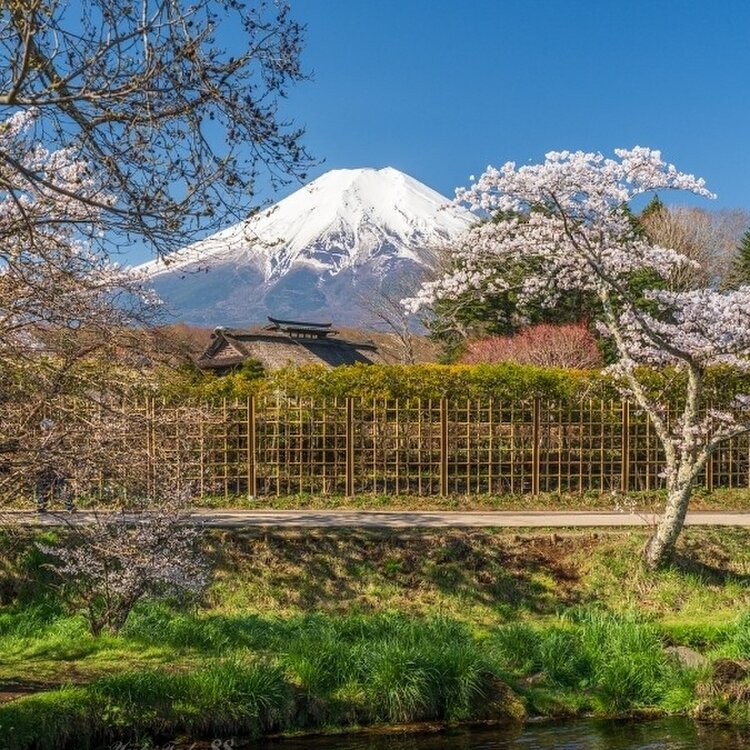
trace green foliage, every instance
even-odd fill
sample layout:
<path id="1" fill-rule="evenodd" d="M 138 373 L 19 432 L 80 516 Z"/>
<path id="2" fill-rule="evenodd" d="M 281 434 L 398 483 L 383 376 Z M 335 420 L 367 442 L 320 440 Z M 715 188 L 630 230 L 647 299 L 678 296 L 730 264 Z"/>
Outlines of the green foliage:
<path id="1" fill-rule="evenodd" d="M 574 619 L 549 628 L 532 627 L 524 624 L 511 624 L 500 629 L 493 635 L 492 644 L 506 667 L 522 675 L 540 674 L 559 688 L 589 691 L 595 704 L 602 712 L 615 713 L 657 704 L 664 693 L 679 677 L 679 671 L 667 658 L 658 631 L 654 626 L 629 618 L 595 610 L 585 610 L 575 615 Z"/>
<path id="2" fill-rule="evenodd" d="M 54 531 L 46 531 L 35 536 L 33 532 L 11 528 L 0 529 L 0 596 L 0 605 L 12 602 L 33 602 L 38 605 L 49 594 L 48 586 L 56 577 L 48 566 L 49 558 L 40 551 L 37 546 L 31 543 L 32 539 L 48 544 L 55 544 L 59 535 Z"/>
<path id="3" fill-rule="evenodd" d="M 265 373 L 265 369 L 263 365 L 259 360 L 252 358 L 247 358 L 242 364 L 236 374 L 246 381 L 252 381 L 264 377 Z"/>
<path id="4" fill-rule="evenodd" d="M 737 287 L 750 284 L 750 228 L 743 234 L 737 249 L 732 270 L 732 276 L 733 286 Z"/>
<path id="5" fill-rule="evenodd" d="M 504 363 L 497 365 L 357 365 L 327 370 L 321 367 L 292 368 L 272 374 L 268 379 L 268 388 L 313 398 L 343 398 L 347 396 L 380 399 L 468 399 L 482 398 L 513 399 L 545 395 L 554 398 L 572 394 L 579 387 L 583 385 L 586 378 L 585 373 Z"/>
<path id="6" fill-rule="evenodd" d="M 539 635 L 536 628 L 526 622 L 514 621 L 496 630 L 493 634 L 492 645 L 497 653 L 510 670 L 522 673 L 533 673 L 541 664 Z"/>
<path id="7" fill-rule="evenodd" d="M 739 616 L 734 626 L 734 630 L 733 635 L 730 641 L 731 651 L 736 658 L 746 659 L 750 659 L 750 611 L 746 611 Z"/>
<path id="8" fill-rule="evenodd" d="M 328 369 L 317 365 L 285 368 L 251 380 L 239 374 L 221 377 L 200 374 L 186 378 L 181 375 L 165 379 L 160 394 L 172 400 L 238 398 L 256 395 L 287 394 L 291 396 L 319 400 L 351 397 L 369 399 L 447 399 L 457 401 L 472 399 L 507 401 L 539 397 L 555 400 L 581 397 L 620 398 L 612 378 L 605 373 L 520 365 L 508 362 L 497 364 L 465 365 L 369 365 L 359 364 Z M 728 404 L 737 395 L 750 390 L 750 374 L 741 374 L 728 367 L 713 367 L 705 374 L 704 391 L 707 399 L 717 404 Z M 666 401 L 676 402 L 685 391 L 685 375 L 669 368 L 658 371 L 643 368 L 638 376 L 648 393 Z"/>
<path id="9" fill-rule="evenodd" d="M 97 722 L 97 707 L 90 692 L 86 688 L 64 687 L 58 690 L 21 699 L 0 705 L 0 741 L 6 750 L 25 750 L 30 747 L 39 750 L 58 750 L 65 747 L 86 749 L 97 746 L 92 730 Z"/>
<path id="10" fill-rule="evenodd" d="M 269 373 L 263 378 L 248 379 L 240 373 L 219 377 L 209 374 L 186 377 L 182 374 L 165 378 L 159 395 L 176 400 L 188 398 L 213 400 L 223 398 L 243 398 L 249 395 L 284 393 L 305 398 L 330 399 L 347 397 L 421 399 L 501 398 L 508 399 L 534 396 L 563 397 L 586 385 L 588 376 L 585 372 L 504 363 L 493 365 L 370 365 L 358 364 L 330 369 L 317 365 L 285 368 Z"/>
<path id="11" fill-rule="evenodd" d="M 65 747 L 86 748 L 99 746 L 103 739 L 114 737 L 135 741 L 184 733 L 194 737 L 231 734 L 257 735 L 286 727 L 289 722 L 292 703 L 290 686 L 279 668 L 263 662 L 248 663 L 237 658 L 214 661 L 201 669 L 178 673 L 161 670 L 125 671 L 96 681 L 86 688 L 65 688 L 20 699 L 9 704 L 0 705 L 0 741 L 10 750 L 35 747 L 41 750 L 58 750 Z"/>
<path id="12" fill-rule="evenodd" d="M 96 703 L 104 707 L 103 713 L 109 729 L 115 727 L 134 736 L 153 736 L 164 727 L 168 733 L 186 732 L 193 736 L 232 734 L 256 735 L 287 726 L 291 705 L 291 690 L 279 667 L 263 662 L 246 662 L 236 657 L 210 662 L 202 669 L 181 673 L 153 670 L 128 671 L 95 681 L 92 688 Z"/>

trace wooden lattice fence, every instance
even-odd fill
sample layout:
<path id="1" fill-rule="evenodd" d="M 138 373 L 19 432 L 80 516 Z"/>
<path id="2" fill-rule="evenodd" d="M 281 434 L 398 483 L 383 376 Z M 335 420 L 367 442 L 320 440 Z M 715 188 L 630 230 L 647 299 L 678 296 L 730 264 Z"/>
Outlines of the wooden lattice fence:
<path id="1" fill-rule="evenodd" d="M 65 425 L 58 454 L 67 457 L 65 472 L 78 493 L 106 499 L 127 493 L 151 496 L 168 486 L 203 497 L 262 496 L 304 493 L 345 494 L 365 493 L 430 495 L 633 491 L 658 489 L 664 485 L 662 451 L 645 415 L 626 401 L 585 399 L 562 401 L 533 398 L 518 401 L 468 400 L 309 399 L 274 395 L 208 403 L 169 404 L 156 399 L 106 406 L 81 400 L 48 410 L 51 420 Z M 750 486 L 750 440 L 745 435 L 726 443 L 714 454 L 701 480 L 708 488 Z M 25 492 L 34 492 L 30 482 Z"/>

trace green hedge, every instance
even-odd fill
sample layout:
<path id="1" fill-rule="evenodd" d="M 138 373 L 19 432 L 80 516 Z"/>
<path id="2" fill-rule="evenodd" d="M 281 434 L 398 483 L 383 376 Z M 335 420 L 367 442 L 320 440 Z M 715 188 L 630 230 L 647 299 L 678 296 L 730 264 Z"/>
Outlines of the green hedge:
<path id="1" fill-rule="evenodd" d="M 492 365 L 355 365 L 327 369 L 321 366 L 288 367 L 260 377 L 242 372 L 222 377 L 188 371 L 161 373 L 159 394 L 168 398 L 232 398 L 278 391 L 308 398 L 342 398 L 347 397 L 417 399 L 490 399 L 516 400 L 536 396 L 554 399 L 566 399 L 578 396 L 597 398 L 619 398 L 619 393 L 610 375 L 603 371 L 589 371 L 549 368 L 504 363 Z M 705 375 L 706 398 L 726 404 L 737 394 L 750 392 L 750 375 L 743 375 L 727 368 L 713 368 Z M 673 401 L 679 401 L 685 385 L 685 375 L 670 369 L 656 371 L 643 369 L 639 377 L 650 392 Z"/>
<path id="2" fill-rule="evenodd" d="M 161 379 L 160 394 L 169 397 L 190 395 L 203 398 L 242 397 L 253 394 L 281 391 L 309 398 L 343 398 L 348 396 L 370 398 L 415 398 L 429 399 L 490 398 L 515 399 L 529 396 L 568 397 L 581 390 L 590 387 L 597 378 L 590 372 L 524 366 L 507 363 L 496 365 L 363 365 L 343 366 L 331 369 L 316 365 L 286 368 L 273 372 L 262 378 L 248 378 L 242 372 L 222 377 L 196 373 L 172 373 Z"/>

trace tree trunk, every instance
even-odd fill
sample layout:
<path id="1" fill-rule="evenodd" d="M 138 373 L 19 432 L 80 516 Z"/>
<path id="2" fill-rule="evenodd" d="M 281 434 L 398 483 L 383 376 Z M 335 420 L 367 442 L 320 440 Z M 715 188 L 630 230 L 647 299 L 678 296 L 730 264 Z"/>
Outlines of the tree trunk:
<path id="1" fill-rule="evenodd" d="M 672 559 L 677 539 L 683 527 L 693 488 L 692 480 L 685 482 L 679 482 L 669 490 L 666 506 L 655 532 L 647 544 L 645 551 L 645 559 L 649 568 L 654 569 L 667 565 Z"/>

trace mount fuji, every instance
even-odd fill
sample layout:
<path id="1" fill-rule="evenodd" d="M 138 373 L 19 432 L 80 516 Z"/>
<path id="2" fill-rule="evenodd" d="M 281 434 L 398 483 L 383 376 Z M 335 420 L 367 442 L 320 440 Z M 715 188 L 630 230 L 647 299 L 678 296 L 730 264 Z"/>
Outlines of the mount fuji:
<path id="1" fill-rule="evenodd" d="M 464 232 L 474 219 L 469 212 L 449 204 L 448 199 L 406 174 L 390 167 L 382 169 L 341 169 L 328 172 L 271 207 L 238 224 L 166 257 L 138 267 L 172 316 L 190 324 L 240 326 L 265 322 L 267 316 L 311 320 L 330 319 L 342 325 L 364 327 L 375 325 L 374 304 L 382 297 L 404 296 L 414 290 L 418 280 L 434 264 L 434 250 Z"/>

